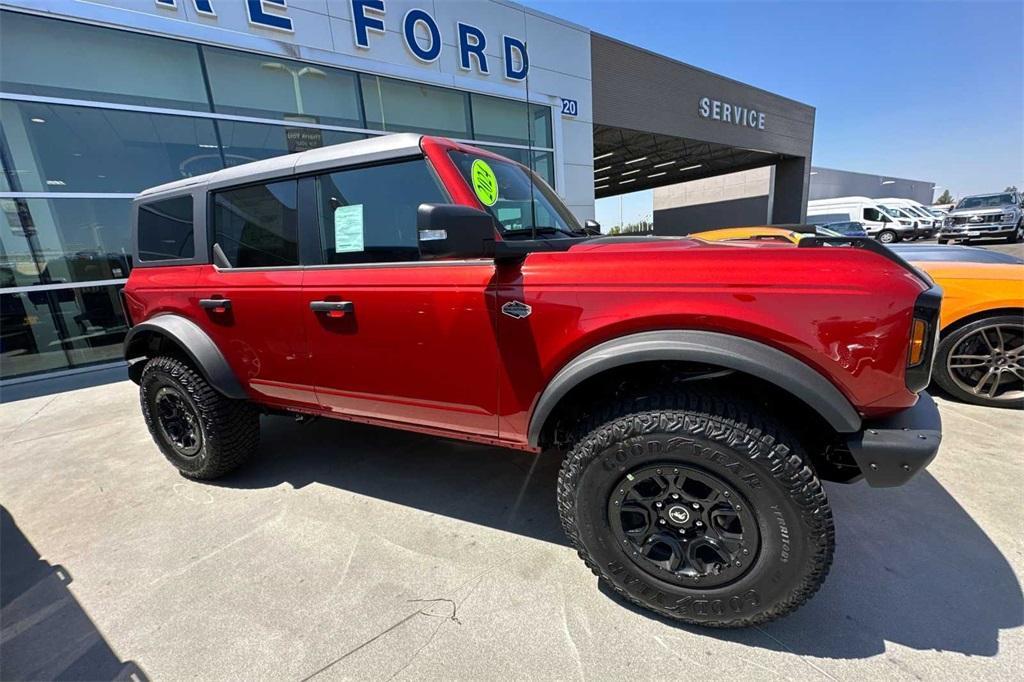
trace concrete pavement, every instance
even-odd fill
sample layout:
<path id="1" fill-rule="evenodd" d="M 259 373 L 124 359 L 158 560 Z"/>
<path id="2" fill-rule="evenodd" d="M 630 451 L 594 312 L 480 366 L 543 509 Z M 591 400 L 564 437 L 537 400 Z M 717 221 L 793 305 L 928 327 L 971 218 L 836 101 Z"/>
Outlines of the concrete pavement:
<path id="1" fill-rule="evenodd" d="M 259 456 L 244 469 L 215 485 L 187 481 L 162 459 L 142 422 L 135 385 L 124 382 L 0 405 L 0 502 L 3 506 L 2 679 L 64 676 L 81 679 L 469 679 L 667 679 L 1012 679 L 1024 668 L 1023 536 L 1024 431 L 1020 412 L 974 407 L 939 399 L 947 437 L 931 470 L 899 489 L 828 485 L 837 524 L 836 563 L 821 592 L 798 613 L 762 628 L 720 632 L 679 626 L 624 605 L 602 588 L 563 540 L 554 505 L 555 460 L 339 422 L 319 421 L 303 425 L 282 417 L 266 418 Z"/>

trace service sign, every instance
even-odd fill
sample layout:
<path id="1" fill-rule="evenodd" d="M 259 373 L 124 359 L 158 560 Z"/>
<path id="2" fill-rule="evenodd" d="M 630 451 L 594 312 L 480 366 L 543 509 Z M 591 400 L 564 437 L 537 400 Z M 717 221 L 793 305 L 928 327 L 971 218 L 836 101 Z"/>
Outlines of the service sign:
<path id="1" fill-rule="evenodd" d="M 738 103 L 726 102 L 702 96 L 699 101 L 698 108 L 699 115 L 703 118 L 719 121 L 753 129 L 764 130 L 766 121 L 765 113 Z"/>
<path id="2" fill-rule="evenodd" d="M 405 12 L 402 22 L 402 36 L 408 52 L 420 63 L 433 63 L 440 57 L 443 47 L 443 38 L 439 24 L 427 9 L 414 7 Z M 486 75 L 492 72 L 486 51 L 489 41 L 499 41 L 499 36 L 488 36 L 479 28 L 470 23 L 459 21 L 454 25 L 454 41 L 457 45 L 459 68 Z M 384 19 L 388 10 L 386 0 L 349 0 L 355 46 L 368 52 L 373 49 L 375 40 L 386 33 Z M 286 0 L 244 0 L 249 24 L 288 33 L 295 33 Z M 529 59 L 525 41 L 510 35 L 500 35 L 502 60 L 501 69 L 504 78 L 514 81 L 523 81 L 528 75 Z M 233 2 L 238 0 L 155 0 L 157 7 L 177 11 L 179 3 L 190 2 L 197 14 L 209 19 L 217 17 L 216 6 L 218 2 Z M 417 37 L 416 33 L 418 29 L 426 33 L 426 37 Z M 431 8 L 433 3 L 423 2 Z"/>

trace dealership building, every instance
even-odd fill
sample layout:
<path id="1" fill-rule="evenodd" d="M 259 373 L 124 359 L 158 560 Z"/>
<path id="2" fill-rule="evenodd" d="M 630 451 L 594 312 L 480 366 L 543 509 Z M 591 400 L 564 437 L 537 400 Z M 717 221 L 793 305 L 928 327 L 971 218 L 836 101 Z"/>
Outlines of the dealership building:
<path id="1" fill-rule="evenodd" d="M 682 63 L 505 0 L 470 2 L 371 0 L 0 0 L 0 202 L 4 216 L 0 229 L 0 387 L 30 380 L 120 367 L 121 343 L 127 328 L 118 293 L 132 266 L 128 240 L 131 198 L 146 187 L 268 157 L 400 131 L 443 135 L 501 153 L 535 169 L 581 219 L 594 217 L 594 199 L 745 171 L 765 174 L 772 198 L 765 218 L 782 223 L 802 221 L 807 202 L 815 111 L 812 107 Z"/>
<path id="2" fill-rule="evenodd" d="M 758 225 L 785 222 L 772 219 L 776 186 L 773 180 L 774 167 L 763 167 L 704 178 L 657 188 L 653 193 L 653 233 L 663 235 L 683 235 L 710 228 Z M 880 199 L 887 198 L 909 199 L 928 206 L 934 198 L 935 182 L 817 167 L 812 167 L 809 174 L 808 201 L 855 196 Z"/>

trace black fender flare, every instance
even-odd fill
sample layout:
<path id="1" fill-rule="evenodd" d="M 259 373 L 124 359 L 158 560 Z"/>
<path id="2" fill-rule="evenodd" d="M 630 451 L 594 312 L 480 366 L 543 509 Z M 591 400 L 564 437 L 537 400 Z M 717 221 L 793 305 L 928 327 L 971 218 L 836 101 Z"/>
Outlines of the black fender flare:
<path id="1" fill-rule="evenodd" d="M 628 335 L 599 344 L 575 357 L 552 378 L 538 400 L 532 414 L 527 436 L 530 446 L 538 447 L 546 421 L 561 400 L 578 384 L 609 369 L 641 362 L 658 361 L 689 361 L 713 365 L 746 373 L 766 381 L 794 395 L 814 410 L 839 433 L 853 433 L 861 430 L 862 422 L 860 415 L 846 397 L 823 375 L 800 360 L 780 350 L 746 338 L 714 332 L 683 330 L 662 330 Z"/>
<path id="2" fill-rule="evenodd" d="M 213 388 L 228 398 L 245 399 L 249 397 L 225 358 L 214 342 L 199 325 L 181 316 L 173 314 L 162 314 L 134 326 L 129 330 L 124 343 L 124 358 L 128 361 L 147 356 L 149 337 L 153 334 L 166 338 L 184 352 Z M 138 382 L 138 373 L 131 370 L 143 363 L 131 363 L 129 373 L 132 379 Z"/>

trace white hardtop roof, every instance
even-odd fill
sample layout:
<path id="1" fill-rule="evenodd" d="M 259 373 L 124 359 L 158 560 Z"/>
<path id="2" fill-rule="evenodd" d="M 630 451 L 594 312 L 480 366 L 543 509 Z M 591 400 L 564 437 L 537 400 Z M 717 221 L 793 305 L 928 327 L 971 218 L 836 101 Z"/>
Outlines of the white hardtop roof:
<path id="1" fill-rule="evenodd" d="M 144 190 L 138 197 L 143 198 L 156 194 L 191 192 L 201 187 L 206 190 L 297 173 L 313 172 L 345 165 L 351 165 L 421 154 L 420 141 L 423 135 L 412 133 L 400 133 L 373 137 L 252 162 L 193 177 L 185 178 Z"/>

